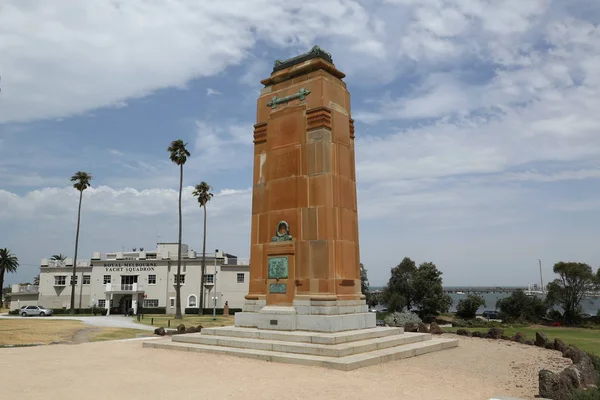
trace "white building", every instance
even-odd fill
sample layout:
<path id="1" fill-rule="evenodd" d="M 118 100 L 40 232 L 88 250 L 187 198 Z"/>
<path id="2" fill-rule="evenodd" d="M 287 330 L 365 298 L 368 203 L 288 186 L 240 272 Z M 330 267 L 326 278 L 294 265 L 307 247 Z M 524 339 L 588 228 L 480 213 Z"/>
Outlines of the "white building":
<path id="1" fill-rule="evenodd" d="M 166 308 L 166 314 L 175 313 L 175 285 L 177 277 L 177 243 L 158 243 L 156 250 L 146 251 L 142 248 L 126 252 L 101 253 L 95 252 L 90 260 L 77 262 L 75 286 L 75 308 L 89 308 L 93 306 L 107 309 L 109 313 L 124 313 L 131 308 L 136 312 L 139 304 L 143 302 L 143 308 Z M 249 265 L 239 264 L 236 256 L 218 250 L 214 253 L 206 253 L 204 308 L 212 308 L 215 300 L 217 308 L 222 308 L 226 301 L 230 308 L 241 308 L 244 302 L 244 296 L 248 293 Z M 13 288 L 11 310 L 33 303 L 48 308 L 70 308 L 73 260 L 68 258 L 64 261 L 42 260 L 40 268 L 40 281 L 36 299 L 32 294 L 36 287 L 23 288 L 19 287 Z M 199 307 L 202 254 L 188 249 L 188 245 L 182 244 L 181 277 L 181 309 Z"/>

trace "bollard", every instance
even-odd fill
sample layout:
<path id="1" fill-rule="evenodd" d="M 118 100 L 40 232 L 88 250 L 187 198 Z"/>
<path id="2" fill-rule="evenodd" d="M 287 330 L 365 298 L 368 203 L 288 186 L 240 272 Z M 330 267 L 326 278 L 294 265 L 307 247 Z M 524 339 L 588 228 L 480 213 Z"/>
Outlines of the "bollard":
<path id="1" fill-rule="evenodd" d="M 170 328 L 170 318 L 168 321 L 168 328 Z"/>
<path id="2" fill-rule="evenodd" d="M 153 321 L 154 319 L 152 316 L 151 320 L 151 324 L 153 327 L 154 323 Z"/>

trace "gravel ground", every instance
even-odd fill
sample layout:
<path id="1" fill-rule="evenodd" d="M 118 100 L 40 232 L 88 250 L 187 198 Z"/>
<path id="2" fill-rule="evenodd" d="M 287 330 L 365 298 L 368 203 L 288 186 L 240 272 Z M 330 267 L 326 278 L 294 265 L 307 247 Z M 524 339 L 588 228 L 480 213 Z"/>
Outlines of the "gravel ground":
<path id="1" fill-rule="evenodd" d="M 46 399 L 163 399 L 167 398 L 188 399 L 312 399 L 344 399 L 389 398 L 441 400 L 479 400 L 504 397 L 534 399 L 538 391 L 538 371 L 542 368 L 560 370 L 570 364 L 570 360 L 564 358 L 557 352 L 511 342 L 485 339 L 458 337 L 461 345 L 457 348 L 348 372 L 330 370 L 322 368 L 274 363 L 228 356 L 142 348 L 142 341 L 104 342 L 68 346 L 60 345 L 0 350 L 0 370 L 28 371 L 24 374 L 13 374 L 2 382 L 2 393 L 10 398 L 39 399 L 41 395 Z M 76 377 L 66 385 L 56 384 L 66 376 Z"/>

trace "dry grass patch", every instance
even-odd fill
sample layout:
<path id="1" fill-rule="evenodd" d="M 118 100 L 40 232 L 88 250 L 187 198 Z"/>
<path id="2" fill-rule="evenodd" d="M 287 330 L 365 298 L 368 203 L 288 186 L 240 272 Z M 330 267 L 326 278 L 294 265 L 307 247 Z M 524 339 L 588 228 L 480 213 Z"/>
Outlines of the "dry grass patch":
<path id="1" fill-rule="evenodd" d="M 94 342 L 112 340 L 130 339 L 143 336 L 146 337 L 150 337 L 154 336 L 152 332 L 144 330 L 133 329 L 119 328 L 103 328 L 100 330 L 96 331 L 89 334 L 88 338 L 90 342 Z"/>
<path id="2" fill-rule="evenodd" d="M 0 320 L 0 345 L 46 344 L 56 341 L 70 341 L 77 331 L 83 329 L 83 324 L 81 321 L 67 320 L 45 320 L 21 318 L 5 319 Z"/>

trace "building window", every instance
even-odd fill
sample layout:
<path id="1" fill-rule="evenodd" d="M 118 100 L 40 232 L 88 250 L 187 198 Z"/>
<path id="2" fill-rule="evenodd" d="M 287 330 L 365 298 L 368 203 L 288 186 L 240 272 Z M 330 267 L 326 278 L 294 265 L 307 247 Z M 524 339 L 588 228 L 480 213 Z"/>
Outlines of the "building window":
<path id="1" fill-rule="evenodd" d="M 106 306 L 106 300 L 104 299 L 99 299 L 98 302 L 98 307 L 103 308 L 107 307 Z"/>
<path id="2" fill-rule="evenodd" d="M 196 307 L 196 303 L 197 299 L 195 295 L 190 295 L 188 298 L 188 307 Z"/>
<path id="3" fill-rule="evenodd" d="M 159 302 L 158 299 L 144 299 L 143 307 L 146 308 L 156 308 L 159 306 Z"/>
<path id="4" fill-rule="evenodd" d="M 91 281 L 91 276 L 89 275 L 84 275 L 82 281 L 83 285 L 90 285 Z"/>
<path id="5" fill-rule="evenodd" d="M 181 274 L 183 275 L 174 275 L 174 283 L 176 286 L 178 279 L 177 281 L 178 276 L 180 277 L 180 281 L 181 285 L 184 285 L 185 283 L 185 274 Z"/>
<path id="6" fill-rule="evenodd" d="M 205 284 L 214 284 L 214 274 L 205 274 L 204 276 Z"/>
<path id="7" fill-rule="evenodd" d="M 151 285 L 155 285 L 156 283 L 156 275 L 148 275 L 148 284 Z"/>
<path id="8" fill-rule="evenodd" d="M 170 308 L 174 308 L 175 306 L 175 298 L 172 297 L 168 300 L 170 300 Z"/>
<path id="9" fill-rule="evenodd" d="M 237 273 L 237 283 L 244 283 L 245 278 L 244 277 L 244 273 Z"/>
<path id="10" fill-rule="evenodd" d="M 111 275 L 104 275 L 103 280 L 104 284 L 110 284 L 111 282 Z"/>
<path id="11" fill-rule="evenodd" d="M 77 285 L 78 283 L 78 276 L 76 275 L 75 277 L 71 276 L 71 285 Z"/>
<path id="12" fill-rule="evenodd" d="M 58 276 L 55 276 L 55 286 L 66 286 L 66 276 L 62 275 Z"/>

